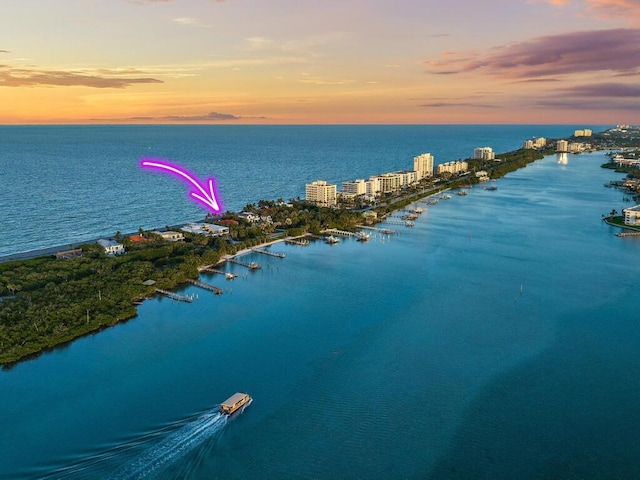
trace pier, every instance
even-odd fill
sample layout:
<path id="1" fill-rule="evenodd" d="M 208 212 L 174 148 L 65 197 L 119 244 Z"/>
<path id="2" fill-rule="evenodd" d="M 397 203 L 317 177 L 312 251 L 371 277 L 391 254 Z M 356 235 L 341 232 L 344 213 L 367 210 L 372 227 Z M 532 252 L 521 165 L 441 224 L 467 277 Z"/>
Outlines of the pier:
<path id="1" fill-rule="evenodd" d="M 635 231 L 631 232 L 622 232 L 616 233 L 616 236 L 621 237 L 636 237 L 640 236 L 640 231 Z"/>
<path id="2" fill-rule="evenodd" d="M 223 271 L 215 268 L 209 267 L 201 267 L 198 271 L 209 273 L 221 274 L 224 275 L 227 280 L 231 280 L 235 279 L 238 275 L 234 273 L 228 272 Z"/>
<path id="3" fill-rule="evenodd" d="M 336 229 L 330 228 L 332 229 L 327 229 L 322 232 L 322 233 L 332 235 L 336 235 L 346 237 L 355 237 L 356 235 L 355 233 L 347 231 Z"/>
<path id="4" fill-rule="evenodd" d="M 363 225 L 357 225 L 357 227 L 361 229 L 373 231 L 377 233 L 380 233 L 388 235 L 393 235 L 397 233 L 395 230 L 384 228 L 375 227 Z"/>
<path id="5" fill-rule="evenodd" d="M 304 238 L 300 239 L 292 238 L 286 238 L 288 239 L 284 239 L 285 243 L 294 245 L 303 246 L 308 246 L 310 242 L 309 241 L 309 240 Z"/>
<path id="6" fill-rule="evenodd" d="M 228 258 L 227 261 L 238 265 L 244 266 L 252 270 L 256 270 L 261 268 L 261 265 L 256 262 L 251 262 L 249 263 L 243 262 L 234 258 Z"/>
<path id="7" fill-rule="evenodd" d="M 265 249 L 255 248 L 250 249 L 254 252 L 262 254 L 279 258 L 285 258 L 285 254 L 280 252 L 272 252 Z"/>
<path id="8" fill-rule="evenodd" d="M 415 225 L 414 221 L 408 220 L 399 220 L 395 219 L 391 218 L 393 219 L 385 219 L 384 221 L 389 224 L 394 225 L 402 225 L 407 227 L 411 227 Z"/>
<path id="9" fill-rule="evenodd" d="M 223 293 L 222 289 L 211 284 L 207 283 L 198 280 L 190 279 L 186 279 L 187 282 L 199 287 L 213 292 L 214 294 L 219 295 Z"/>
<path id="10" fill-rule="evenodd" d="M 193 300 L 193 296 L 183 295 L 157 288 L 155 289 L 156 293 L 163 295 L 174 300 L 179 301 L 191 303 Z"/>

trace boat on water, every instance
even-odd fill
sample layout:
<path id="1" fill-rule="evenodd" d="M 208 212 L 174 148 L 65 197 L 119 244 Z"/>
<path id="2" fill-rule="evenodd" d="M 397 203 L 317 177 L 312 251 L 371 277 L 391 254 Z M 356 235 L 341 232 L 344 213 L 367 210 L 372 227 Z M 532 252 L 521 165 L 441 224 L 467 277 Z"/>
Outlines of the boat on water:
<path id="1" fill-rule="evenodd" d="M 326 238 L 326 243 L 331 244 L 335 244 L 339 242 L 340 241 L 339 238 L 336 237 L 332 235 L 330 235 L 330 236 Z"/>
<path id="2" fill-rule="evenodd" d="M 363 232 L 358 232 L 356 235 L 358 241 L 362 242 L 366 242 L 370 240 L 371 235 L 367 233 Z"/>
<path id="3" fill-rule="evenodd" d="M 490 186 L 484 187 L 485 190 L 492 191 L 497 190 L 498 187 L 494 185 L 492 185 Z"/>
<path id="4" fill-rule="evenodd" d="M 444 194 L 439 197 L 442 200 L 448 200 L 452 198 L 451 195 L 445 194 Z"/>
<path id="5" fill-rule="evenodd" d="M 461 190 L 456 192 L 456 195 L 463 196 L 467 195 L 468 194 L 466 190 Z"/>
<path id="6" fill-rule="evenodd" d="M 245 393 L 238 392 L 233 395 L 226 400 L 221 404 L 219 412 L 224 415 L 231 416 L 239 411 L 241 413 L 247 407 L 251 404 L 253 400 L 251 396 Z"/>

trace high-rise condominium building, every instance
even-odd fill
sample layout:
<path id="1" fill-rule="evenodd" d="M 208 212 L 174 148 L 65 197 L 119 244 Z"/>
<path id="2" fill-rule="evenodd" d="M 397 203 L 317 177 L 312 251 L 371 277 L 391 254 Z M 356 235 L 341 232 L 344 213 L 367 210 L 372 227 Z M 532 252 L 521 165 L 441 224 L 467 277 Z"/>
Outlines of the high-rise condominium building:
<path id="1" fill-rule="evenodd" d="M 337 203 L 337 186 L 334 184 L 330 185 L 325 181 L 319 180 L 306 185 L 306 201 L 322 206 L 335 206 Z"/>
<path id="2" fill-rule="evenodd" d="M 415 157 L 414 158 L 414 169 L 417 173 L 417 180 L 419 181 L 425 178 L 433 176 L 434 164 L 434 157 L 429 153 L 424 153 Z"/>

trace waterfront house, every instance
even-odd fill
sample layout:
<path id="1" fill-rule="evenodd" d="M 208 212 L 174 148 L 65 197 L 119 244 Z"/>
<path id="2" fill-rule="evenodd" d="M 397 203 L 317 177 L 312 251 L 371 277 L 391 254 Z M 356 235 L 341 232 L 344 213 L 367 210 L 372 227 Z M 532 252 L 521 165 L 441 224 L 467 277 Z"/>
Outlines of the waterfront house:
<path id="1" fill-rule="evenodd" d="M 229 227 L 227 226 L 218 225 L 206 223 L 191 223 L 181 228 L 182 231 L 194 234 L 214 237 L 219 236 L 224 236 L 229 234 Z"/>
<path id="2" fill-rule="evenodd" d="M 103 247 L 107 255 L 111 256 L 116 255 L 120 255 L 125 253 L 124 245 L 117 242 L 113 240 L 103 239 L 99 239 L 96 243 Z"/>
<path id="3" fill-rule="evenodd" d="M 182 232 L 170 231 L 165 231 L 163 232 L 155 232 L 159 235 L 164 239 L 172 242 L 184 240 L 184 235 Z"/>
<path id="4" fill-rule="evenodd" d="M 623 210 L 624 218 L 624 223 L 627 225 L 640 226 L 640 205 L 637 205 Z"/>
<path id="5" fill-rule="evenodd" d="M 134 235 L 129 236 L 129 239 L 132 243 L 137 244 L 149 242 L 152 240 L 150 239 L 138 234 L 136 234 Z"/>

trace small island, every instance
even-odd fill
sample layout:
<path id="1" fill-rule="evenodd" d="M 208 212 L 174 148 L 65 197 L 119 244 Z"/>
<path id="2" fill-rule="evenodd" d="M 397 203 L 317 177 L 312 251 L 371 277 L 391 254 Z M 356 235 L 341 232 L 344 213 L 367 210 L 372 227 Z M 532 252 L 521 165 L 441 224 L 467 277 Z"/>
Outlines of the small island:
<path id="1" fill-rule="evenodd" d="M 422 180 L 408 188 L 384 194 L 369 204 L 348 199 L 330 208 L 300 199 L 263 200 L 247 205 L 241 213 L 229 212 L 216 216 L 208 215 L 200 224 L 182 225 L 124 235 L 118 232 L 102 241 L 70 246 L 53 254 L 0 263 L 0 363 L 6 368 L 18 361 L 136 316 L 136 305 L 160 291 L 169 292 L 198 278 L 200 272 L 205 266 L 210 268 L 242 251 L 282 240 L 304 245 L 304 235 L 319 236 L 328 228 L 351 233 L 384 220 L 393 213 L 419 200 L 449 189 L 457 189 L 490 179 L 494 180 L 556 151 L 555 141 L 545 141 L 534 147 L 527 143 L 520 149 L 483 158 L 467 159 L 467 171 L 458 173 L 445 172 Z M 590 148 L 613 148 L 612 136 L 603 134 L 607 141 Z"/>

